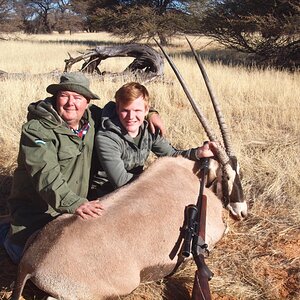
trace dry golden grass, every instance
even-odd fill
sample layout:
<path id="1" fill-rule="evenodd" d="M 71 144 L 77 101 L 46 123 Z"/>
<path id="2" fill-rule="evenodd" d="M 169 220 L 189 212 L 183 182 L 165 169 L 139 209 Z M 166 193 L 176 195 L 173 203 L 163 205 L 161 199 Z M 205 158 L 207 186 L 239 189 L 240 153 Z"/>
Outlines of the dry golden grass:
<path id="1" fill-rule="evenodd" d="M 243 184 L 246 197 L 250 204 L 250 215 L 246 221 L 235 223 L 227 217 L 230 230 L 207 259 L 207 263 L 215 274 L 210 284 L 214 299 L 299 299 L 299 267 L 300 175 L 300 119 L 299 115 L 300 107 L 300 74 L 273 70 L 248 69 L 242 66 L 223 65 L 219 62 L 212 63 L 204 60 L 208 74 L 217 94 L 232 135 L 233 144 L 243 172 Z M 9 72 L 36 74 L 50 72 L 56 69 L 62 71 L 64 67 L 64 59 L 68 58 L 67 51 L 73 55 L 99 44 L 119 43 L 120 40 L 107 34 L 94 34 L 59 35 L 43 36 L 21 36 L 22 40 L 6 42 L 0 41 L 1 52 L 0 69 Z M 28 75 L 20 78 L 12 76 L 0 82 L 1 99 L 0 104 L 1 121 L 0 126 L 0 213 L 6 213 L 5 200 L 10 182 L 9 176 L 15 165 L 19 139 L 20 128 L 26 117 L 26 108 L 29 103 L 48 96 L 45 90 L 47 85 L 59 79 L 50 75 L 32 76 Z M 206 137 L 170 68 L 166 64 L 164 81 L 150 82 L 147 86 L 152 96 L 153 105 L 157 108 L 166 123 L 168 139 L 176 146 L 184 148 L 201 144 Z M 180 37 L 166 50 L 174 56 L 175 62 L 209 120 L 215 125 L 215 120 L 205 87 L 199 71 L 190 55 L 183 37 Z M 186 299 L 192 284 L 195 267 L 192 263 L 172 280 L 143 285 L 125 299 Z M 121 78 L 114 81 L 107 79 L 101 81 L 96 77 L 91 77 L 92 88 L 101 96 L 101 100 L 94 103 L 102 106 L 113 97 L 115 91 L 125 80 Z M 221 54 L 222 49 L 207 39 L 190 37 L 197 50 L 205 47 L 206 56 L 216 51 Z M 131 59 L 118 58 L 105 61 L 100 69 L 110 71 L 122 71 L 128 64 Z M 7 264 L 0 270 L 0 282 L 2 286 L 1 299 L 8 288 L 9 280 L 13 280 Z M 25 299 L 39 299 L 38 296 L 30 296 Z M 176 293 L 170 296 L 171 290 Z M 179 286 L 183 287 L 179 293 Z"/>

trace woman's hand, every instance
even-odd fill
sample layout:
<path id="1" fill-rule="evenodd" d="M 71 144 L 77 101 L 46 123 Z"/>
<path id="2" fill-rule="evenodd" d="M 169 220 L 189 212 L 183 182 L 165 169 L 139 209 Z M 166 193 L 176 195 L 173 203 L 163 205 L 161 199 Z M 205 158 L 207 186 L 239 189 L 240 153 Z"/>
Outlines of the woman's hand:
<path id="1" fill-rule="evenodd" d="M 99 217 L 104 209 L 99 200 L 92 200 L 94 201 L 89 201 L 84 203 L 77 208 L 75 212 L 75 214 L 79 215 L 81 218 L 85 219 L 89 219 L 90 217 L 94 218 Z"/>

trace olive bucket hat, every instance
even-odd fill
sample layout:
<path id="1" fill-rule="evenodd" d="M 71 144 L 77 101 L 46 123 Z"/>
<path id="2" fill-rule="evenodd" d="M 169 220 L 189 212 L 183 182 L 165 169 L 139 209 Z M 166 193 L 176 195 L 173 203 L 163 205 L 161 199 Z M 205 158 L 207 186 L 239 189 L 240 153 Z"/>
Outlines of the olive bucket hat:
<path id="1" fill-rule="evenodd" d="M 52 84 L 47 87 L 46 91 L 51 94 L 55 95 L 60 91 L 70 91 L 75 92 L 82 95 L 83 96 L 88 99 L 100 99 L 98 95 L 94 94 L 89 88 L 89 79 L 82 73 L 78 72 L 74 73 L 64 73 L 60 78 L 60 83 L 56 84 Z"/>

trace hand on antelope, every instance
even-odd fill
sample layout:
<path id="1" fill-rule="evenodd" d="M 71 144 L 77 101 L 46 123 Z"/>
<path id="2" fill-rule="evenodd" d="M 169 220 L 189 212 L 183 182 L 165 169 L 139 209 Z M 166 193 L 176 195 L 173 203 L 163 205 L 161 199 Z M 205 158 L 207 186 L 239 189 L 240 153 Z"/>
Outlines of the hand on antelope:
<path id="1" fill-rule="evenodd" d="M 81 218 L 86 219 L 99 217 L 104 209 L 99 200 L 94 200 L 92 201 L 86 202 L 84 203 L 76 209 L 75 214 L 79 215 Z"/>
<path id="2" fill-rule="evenodd" d="M 200 146 L 197 150 L 197 156 L 198 158 L 211 157 L 215 156 L 218 150 L 218 146 L 216 142 L 205 142 L 203 146 Z"/>

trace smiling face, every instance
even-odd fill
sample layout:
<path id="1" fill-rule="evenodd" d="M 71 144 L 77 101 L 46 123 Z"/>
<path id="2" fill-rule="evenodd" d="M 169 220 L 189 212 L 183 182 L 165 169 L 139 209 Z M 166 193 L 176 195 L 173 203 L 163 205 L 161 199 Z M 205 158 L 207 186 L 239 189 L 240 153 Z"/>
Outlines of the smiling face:
<path id="1" fill-rule="evenodd" d="M 117 112 L 121 123 L 131 137 L 135 137 L 138 135 L 140 126 L 142 125 L 146 115 L 148 114 L 148 108 L 144 100 L 143 96 L 141 96 L 131 102 L 126 104 L 120 102 L 117 106 Z"/>
<path id="2" fill-rule="evenodd" d="M 70 128 L 74 129 L 78 129 L 79 124 L 82 117 L 89 104 L 89 99 L 88 99 L 81 95 L 75 92 L 67 91 L 59 91 L 56 98 L 56 109 L 60 117 L 68 124 Z"/>
<path id="3" fill-rule="evenodd" d="M 135 137 L 138 135 L 140 126 L 142 125 L 145 118 L 149 111 L 149 95 L 147 89 L 142 85 L 136 82 L 131 82 L 122 86 L 116 93 L 115 97 L 117 108 L 117 113 L 120 121 L 123 126 L 131 137 Z"/>

